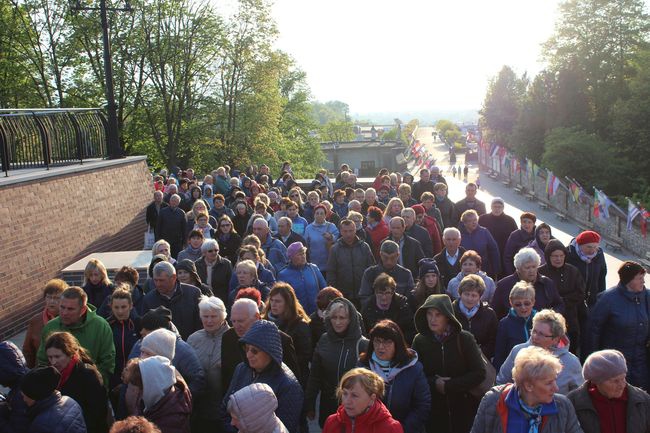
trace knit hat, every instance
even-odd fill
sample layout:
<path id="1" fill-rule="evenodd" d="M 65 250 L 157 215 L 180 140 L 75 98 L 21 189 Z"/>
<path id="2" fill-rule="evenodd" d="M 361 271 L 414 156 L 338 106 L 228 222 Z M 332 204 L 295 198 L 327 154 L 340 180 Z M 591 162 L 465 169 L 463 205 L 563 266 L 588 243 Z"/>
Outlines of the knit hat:
<path id="1" fill-rule="evenodd" d="M 292 242 L 287 249 L 287 256 L 290 261 L 297 253 L 301 251 L 305 248 L 303 244 L 300 242 Z"/>
<path id="2" fill-rule="evenodd" d="M 170 310 L 163 306 L 160 306 L 155 309 L 150 310 L 146 313 L 144 315 L 141 320 L 141 327 L 148 330 L 152 331 L 161 328 L 167 329 L 171 329 L 172 313 Z"/>
<path id="3" fill-rule="evenodd" d="M 434 273 L 440 275 L 440 273 L 436 263 L 433 259 L 428 258 L 424 258 L 419 261 L 419 278 L 422 279 L 428 273 Z"/>
<path id="4" fill-rule="evenodd" d="M 327 216 L 327 208 L 322 203 L 317 205 L 313 208 L 313 213 L 315 214 L 317 210 L 322 209 L 325 213 Z"/>
<path id="5" fill-rule="evenodd" d="M 583 232 L 579 234 L 576 238 L 576 242 L 578 245 L 582 245 L 592 243 L 599 243 L 601 239 L 601 237 L 597 232 L 593 231 L 583 231 Z"/>
<path id="6" fill-rule="evenodd" d="M 237 391 L 230 396 L 227 407 L 228 412 L 237 417 L 242 431 L 249 433 L 258 433 L 274 431 L 280 421 L 275 414 L 278 405 L 276 397 L 271 387 L 264 383 L 254 383 Z"/>
<path id="7" fill-rule="evenodd" d="M 505 201 L 500 197 L 494 197 L 491 202 L 491 205 L 494 205 L 495 203 L 499 203 L 505 206 Z"/>
<path id="8" fill-rule="evenodd" d="M 151 354 L 169 359 L 171 361 L 175 355 L 176 335 L 172 332 L 166 329 L 156 329 L 156 330 L 146 335 L 142 340 L 141 347 L 141 351 L 145 351 L 145 350 Z"/>
<path id="9" fill-rule="evenodd" d="M 60 378 L 60 374 L 53 366 L 49 366 L 45 367 L 38 367 L 28 372 L 23 378 L 21 386 L 21 390 L 24 395 L 33 400 L 41 400 L 51 395 L 57 388 Z"/>
<path id="10" fill-rule="evenodd" d="M 425 209 L 421 204 L 416 204 L 410 207 L 415 211 L 416 215 L 418 215 L 425 214 L 426 210 Z"/>
<path id="11" fill-rule="evenodd" d="M 616 350 L 609 349 L 595 352 L 589 355 L 585 361 L 583 368 L 583 373 L 584 379 L 596 384 L 601 383 L 619 375 L 627 373 L 627 368 L 626 361 L 622 353 Z"/>

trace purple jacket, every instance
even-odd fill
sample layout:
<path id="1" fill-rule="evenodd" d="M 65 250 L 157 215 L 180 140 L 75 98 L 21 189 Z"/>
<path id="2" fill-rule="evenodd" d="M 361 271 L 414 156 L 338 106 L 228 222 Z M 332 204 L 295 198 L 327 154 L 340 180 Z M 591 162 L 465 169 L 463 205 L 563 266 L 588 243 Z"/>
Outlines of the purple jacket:
<path id="1" fill-rule="evenodd" d="M 503 255 L 504 269 L 504 273 L 507 275 L 511 274 L 515 271 L 514 262 L 514 256 L 518 253 L 520 249 L 526 247 L 531 241 L 535 239 L 534 232 L 530 233 L 525 232 L 523 229 L 517 229 L 511 233 L 507 241 Z"/>
<path id="2" fill-rule="evenodd" d="M 559 313 L 564 314 L 564 302 L 555 287 L 553 280 L 538 273 L 536 281 L 533 283 L 536 293 L 534 309 L 538 311 L 549 307 Z M 496 289 L 490 305 L 494 310 L 498 319 L 505 317 L 510 309 L 509 296 L 512 287 L 521 279 L 516 272 L 498 281 Z"/>
<path id="3" fill-rule="evenodd" d="M 486 228 L 479 225 L 471 234 L 466 230 L 464 224 L 461 223 L 459 227 L 461 234 L 461 246 L 468 250 L 474 250 L 481 256 L 482 262 L 481 270 L 485 271 L 490 276 L 495 276 L 500 270 L 500 258 L 498 246 L 494 238 Z"/>

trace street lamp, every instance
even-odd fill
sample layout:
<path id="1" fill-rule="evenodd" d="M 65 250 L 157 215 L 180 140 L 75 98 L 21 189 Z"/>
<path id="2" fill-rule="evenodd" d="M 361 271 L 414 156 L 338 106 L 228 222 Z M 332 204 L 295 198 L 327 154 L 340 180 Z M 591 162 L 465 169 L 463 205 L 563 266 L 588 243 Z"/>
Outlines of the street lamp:
<path id="1" fill-rule="evenodd" d="M 107 11 L 125 11 L 130 12 L 132 8 L 129 0 L 125 0 L 125 6 L 121 8 L 107 7 L 106 0 L 99 0 L 99 7 L 93 7 L 83 6 L 80 0 L 76 0 L 71 7 L 74 10 L 99 10 L 101 19 L 104 57 L 105 87 L 105 94 L 107 102 L 108 127 L 107 130 L 107 147 L 109 159 L 116 159 L 124 157 L 123 151 L 120 145 L 119 134 L 117 119 L 117 106 L 115 101 L 112 64 L 110 48 L 110 41 Z"/>

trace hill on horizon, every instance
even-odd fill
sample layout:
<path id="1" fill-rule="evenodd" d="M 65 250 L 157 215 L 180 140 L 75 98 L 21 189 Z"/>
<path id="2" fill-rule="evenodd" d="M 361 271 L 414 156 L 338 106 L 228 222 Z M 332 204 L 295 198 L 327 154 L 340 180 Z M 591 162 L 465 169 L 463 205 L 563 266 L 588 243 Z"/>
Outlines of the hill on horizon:
<path id="1" fill-rule="evenodd" d="M 392 124 L 395 118 L 401 119 L 405 123 L 413 119 L 418 119 L 421 125 L 431 125 L 442 119 L 446 119 L 456 123 L 477 123 L 479 118 L 478 108 L 474 109 L 438 110 L 405 111 L 385 112 L 352 112 L 351 115 L 353 122 L 367 121 L 371 124 Z"/>

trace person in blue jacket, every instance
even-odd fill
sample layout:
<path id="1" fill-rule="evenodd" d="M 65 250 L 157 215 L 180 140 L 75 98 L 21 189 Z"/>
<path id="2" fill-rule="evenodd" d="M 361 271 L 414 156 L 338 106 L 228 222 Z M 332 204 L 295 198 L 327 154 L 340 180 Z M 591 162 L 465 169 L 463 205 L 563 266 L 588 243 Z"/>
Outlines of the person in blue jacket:
<path id="1" fill-rule="evenodd" d="M 482 260 L 481 270 L 487 273 L 490 277 L 494 278 L 500 272 L 500 253 L 496 241 L 487 229 L 478 224 L 478 214 L 475 210 L 471 209 L 463 212 L 459 226 L 461 233 L 461 246 L 467 250 L 474 250 L 481 256 Z"/>
<path id="2" fill-rule="evenodd" d="M 237 366 L 228 390 L 225 394 L 221 409 L 221 416 L 224 423 L 224 431 L 234 433 L 235 429 L 231 424 L 231 417 L 227 410 L 227 405 L 232 394 L 253 383 L 264 383 L 270 386 L 278 400 L 278 406 L 275 412 L 290 433 L 299 433 L 300 417 L 303 404 L 304 394 L 299 382 L 290 369 L 282 362 L 283 356 L 282 345 L 279 331 L 276 325 L 269 321 L 260 320 L 255 322 L 239 341 L 245 347 L 246 359 Z"/>
<path id="3" fill-rule="evenodd" d="M 385 381 L 385 391 L 382 401 L 389 410 L 394 418 L 402 424 L 403 430 L 410 433 L 424 432 L 424 426 L 429 417 L 431 402 L 431 394 L 422 365 L 418 360 L 418 354 L 407 346 L 403 332 L 396 323 L 390 320 L 382 320 L 371 329 L 368 350 L 360 355 L 359 365 L 378 374 Z"/>
<path id="4" fill-rule="evenodd" d="M 303 236 L 307 244 L 306 245 L 308 249 L 310 262 L 315 264 L 320 269 L 321 273 L 325 273 L 327 269 L 327 263 L 329 255 L 329 250 L 339 236 L 339 231 L 333 223 L 326 221 L 327 210 L 324 205 L 320 204 L 314 208 L 314 221 L 306 227 L 305 232 Z"/>
<path id="5" fill-rule="evenodd" d="M 316 296 L 321 289 L 327 286 L 326 281 L 318 267 L 315 264 L 307 262 L 307 248 L 303 246 L 300 242 L 295 242 L 286 250 L 290 261 L 288 266 L 278 273 L 278 281 L 283 281 L 289 284 L 293 287 L 297 297 L 307 314 L 312 314 L 317 310 L 316 303 Z"/>
<path id="6" fill-rule="evenodd" d="M 602 294 L 591 312 L 588 333 L 590 351 L 594 351 L 606 349 L 614 349 L 622 352 L 626 359 L 628 368 L 627 377 L 628 382 L 647 391 L 649 389 L 647 343 L 650 336 L 650 291 L 643 285 L 646 272 L 643 266 L 633 261 L 627 261 L 622 263 L 618 271 L 619 277 L 618 285 L 607 290 Z"/>

